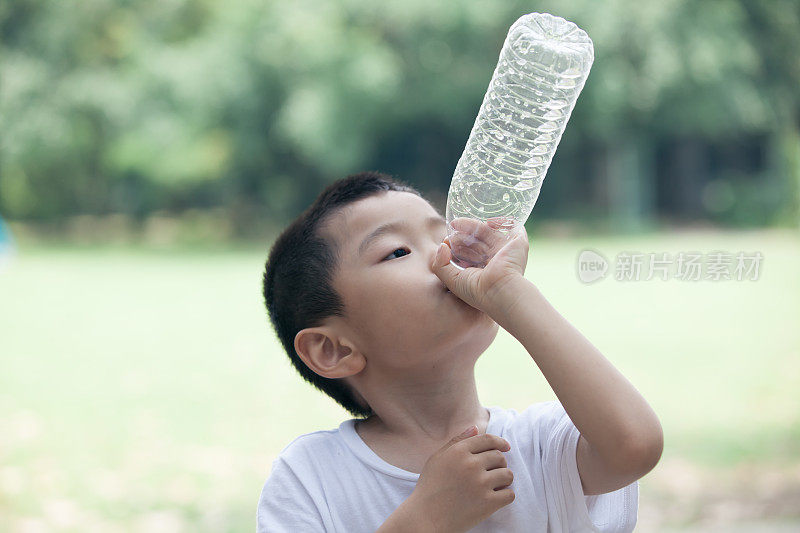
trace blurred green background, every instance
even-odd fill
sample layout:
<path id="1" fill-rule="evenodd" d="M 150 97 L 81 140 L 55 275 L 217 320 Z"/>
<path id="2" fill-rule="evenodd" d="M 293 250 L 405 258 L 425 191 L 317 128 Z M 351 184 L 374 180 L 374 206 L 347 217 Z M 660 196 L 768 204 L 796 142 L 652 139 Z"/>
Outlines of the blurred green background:
<path id="1" fill-rule="evenodd" d="M 662 463 L 641 481 L 640 531 L 793 531 L 800 527 L 800 124 L 800 3 L 793 1 L 700 1 L 421 2 L 186 0 L 69 2 L 12 0 L 0 3 L 0 216 L 8 230 L 0 232 L 0 531 L 252 531 L 258 494 L 275 455 L 300 433 L 335 427 L 349 415 L 296 376 L 269 327 L 261 298 L 260 276 L 269 246 L 281 228 L 308 205 L 327 183 L 362 170 L 382 170 L 416 186 L 442 210 L 450 179 L 482 101 L 509 26 L 522 14 L 543 10 L 577 22 L 595 41 L 595 61 L 527 226 L 532 242 L 527 277 L 635 384 L 661 417 L 667 441 Z M 740 281 L 616 281 L 584 285 L 576 277 L 576 256 L 589 247 L 612 259 L 621 252 L 762 252 L 760 279 Z M 522 346 L 503 332 L 477 365 L 481 402 L 519 409 L 555 397 Z"/>

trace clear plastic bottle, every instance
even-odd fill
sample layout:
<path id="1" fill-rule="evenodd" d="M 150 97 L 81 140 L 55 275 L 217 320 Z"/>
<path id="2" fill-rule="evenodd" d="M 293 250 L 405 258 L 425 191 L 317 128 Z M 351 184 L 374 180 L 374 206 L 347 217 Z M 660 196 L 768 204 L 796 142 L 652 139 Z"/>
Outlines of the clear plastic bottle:
<path id="1" fill-rule="evenodd" d="M 538 198 L 542 183 L 577 99 L 588 76 L 594 57 L 593 44 L 588 35 L 572 22 L 549 14 L 531 13 L 521 17 L 511 26 L 501 51 L 499 60 L 463 153 L 457 165 L 449 190 L 446 214 L 449 240 L 455 265 L 461 268 L 472 266 L 483 267 L 505 242 L 514 229 L 526 221 Z"/>

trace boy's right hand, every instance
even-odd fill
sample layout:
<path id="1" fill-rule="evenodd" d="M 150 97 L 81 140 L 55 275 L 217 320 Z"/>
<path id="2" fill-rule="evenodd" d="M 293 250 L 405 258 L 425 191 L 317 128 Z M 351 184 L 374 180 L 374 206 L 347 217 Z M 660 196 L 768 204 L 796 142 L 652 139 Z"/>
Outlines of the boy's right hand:
<path id="1" fill-rule="evenodd" d="M 478 429 L 473 426 L 465 432 L 451 440 L 429 458 L 423 468 L 416 486 L 410 498 L 416 500 L 421 516 L 416 517 L 428 523 L 432 531 L 453 532 L 467 531 L 501 508 L 513 502 L 515 495 L 512 489 L 507 487 L 513 482 L 513 475 L 502 452 L 510 450 L 510 445 L 505 439 L 491 434 L 476 435 Z"/>

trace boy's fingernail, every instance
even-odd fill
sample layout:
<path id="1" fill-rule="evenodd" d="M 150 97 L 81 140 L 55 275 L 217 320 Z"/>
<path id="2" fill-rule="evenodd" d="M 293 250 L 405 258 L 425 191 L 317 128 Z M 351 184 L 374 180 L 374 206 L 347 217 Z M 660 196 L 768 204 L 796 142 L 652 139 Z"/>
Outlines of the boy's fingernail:
<path id="1" fill-rule="evenodd" d="M 462 432 L 461 436 L 465 436 L 469 434 L 473 429 L 476 426 L 471 426 L 468 428 L 463 432 Z"/>

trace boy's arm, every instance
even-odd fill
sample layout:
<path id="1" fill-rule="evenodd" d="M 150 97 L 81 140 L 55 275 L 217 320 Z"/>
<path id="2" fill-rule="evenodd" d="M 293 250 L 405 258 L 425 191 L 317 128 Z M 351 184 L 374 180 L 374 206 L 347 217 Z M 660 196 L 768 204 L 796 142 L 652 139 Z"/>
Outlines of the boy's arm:
<path id="1" fill-rule="evenodd" d="M 585 495 L 604 493 L 624 487 L 650 471 L 659 460 L 663 449 L 663 433 L 657 417 L 645 400 L 631 384 L 593 345 L 551 306 L 535 285 L 523 276 L 529 253 L 529 243 L 524 226 L 519 224 L 515 233 L 483 268 L 460 269 L 450 264 L 452 244 L 449 237 L 439 248 L 432 264 L 433 271 L 453 293 L 470 305 L 483 311 L 519 340 L 531 355 L 581 435 L 577 445 L 576 459 Z M 483 248 L 493 248 L 500 237 L 493 230 L 504 227 L 504 217 L 494 217 L 485 222 L 464 218 L 454 220 L 451 225 L 483 242 L 487 243 Z M 456 248 L 469 245 L 456 242 Z"/>
<path id="2" fill-rule="evenodd" d="M 663 433 L 659 420 L 646 401 L 633 386 L 583 335 L 555 310 L 532 282 L 520 276 L 504 284 L 492 297 L 485 310 L 498 324 L 519 340 L 530 354 L 548 382 L 581 435 L 577 447 L 577 464 L 585 495 L 606 493 L 623 487 L 642 477 L 657 464 L 663 449 Z"/>

